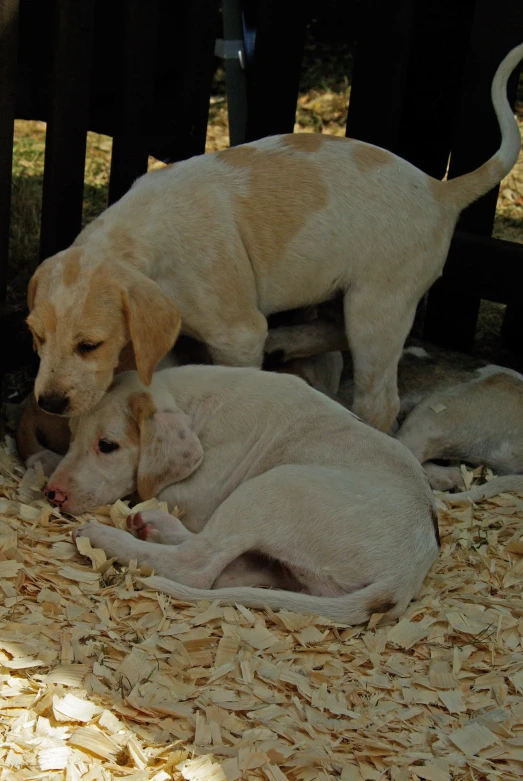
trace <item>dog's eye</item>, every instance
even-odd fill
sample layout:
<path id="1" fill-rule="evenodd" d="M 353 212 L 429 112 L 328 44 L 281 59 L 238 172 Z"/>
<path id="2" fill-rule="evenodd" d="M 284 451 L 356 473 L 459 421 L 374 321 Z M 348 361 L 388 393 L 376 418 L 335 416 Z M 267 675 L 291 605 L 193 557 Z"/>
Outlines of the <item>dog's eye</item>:
<path id="1" fill-rule="evenodd" d="M 106 439 L 100 439 L 98 443 L 98 448 L 100 452 L 105 454 L 113 452 L 119 449 L 119 444 L 110 441 Z"/>
<path id="2" fill-rule="evenodd" d="M 77 349 L 80 354 L 86 354 L 94 351 L 99 348 L 102 344 L 102 342 L 93 343 L 89 342 L 81 342 L 77 345 Z"/>

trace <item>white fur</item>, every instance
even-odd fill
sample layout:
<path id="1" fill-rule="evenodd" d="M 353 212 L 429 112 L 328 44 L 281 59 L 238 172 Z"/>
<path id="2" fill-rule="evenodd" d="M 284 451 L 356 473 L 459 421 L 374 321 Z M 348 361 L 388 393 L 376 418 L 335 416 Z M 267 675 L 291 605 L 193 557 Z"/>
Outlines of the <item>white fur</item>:
<path id="1" fill-rule="evenodd" d="M 154 513 L 130 520 L 132 528 L 145 539 L 138 540 L 125 532 L 93 523 L 78 532 L 125 563 L 135 557 L 169 580 L 153 581 L 159 588 L 180 599 L 218 598 L 228 602 L 318 612 L 340 622 L 357 623 L 365 621 L 373 611 L 398 616 L 416 593 L 438 553 L 436 517 L 433 497 L 421 467 L 405 447 L 389 437 L 366 426 L 344 408 L 295 377 L 241 369 L 199 366 L 173 369 L 155 374 L 149 393 L 156 412 L 140 424 L 140 444 L 130 434 L 130 410 L 139 394 L 147 394 L 134 372 L 121 374 L 96 409 L 77 420 L 70 450 L 49 482 L 48 489 L 59 494 L 63 511 L 80 513 L 130 493 L 151 478 L 162 488 L 158 498 L 188 511 L 183 522 Z M 228 584 L 227 568 L 251 550 L 281 563 L 306 594 L 245 588 L 253 582 L 247 572 L 241 587 L 208 592 L 213 586 Z M 188 420 L 182 447 L 203 446 L 203 460 L 190 476 L 177 482 L 170 476 L 182 459 L 169 460 L 167 446 L 176 447 L 180 414 Z M 96 450 L 100 437 L 120 444 L 120 450 L 104 455 Z"/>

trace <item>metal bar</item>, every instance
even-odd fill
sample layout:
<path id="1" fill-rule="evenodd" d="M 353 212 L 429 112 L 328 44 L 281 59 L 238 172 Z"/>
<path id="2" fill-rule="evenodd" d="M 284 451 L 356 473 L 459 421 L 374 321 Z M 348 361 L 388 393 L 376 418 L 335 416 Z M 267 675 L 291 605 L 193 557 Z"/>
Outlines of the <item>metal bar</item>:
<path id="1" fill-rule="evenodd" d="M 234 146 L 245 142 L 246 138 L 247 108 L 247 84 L 245 66 L 245 57 L 243 37 L 242 10 L 241 0 L 223 0 L 222 4 L 223 12 L 224 54 L 228 108 L 230 146 Z M 235 46 L 228 46 L 232 51 L 227 51 L 227 44 L 233 44 L 237 42 Z"/>

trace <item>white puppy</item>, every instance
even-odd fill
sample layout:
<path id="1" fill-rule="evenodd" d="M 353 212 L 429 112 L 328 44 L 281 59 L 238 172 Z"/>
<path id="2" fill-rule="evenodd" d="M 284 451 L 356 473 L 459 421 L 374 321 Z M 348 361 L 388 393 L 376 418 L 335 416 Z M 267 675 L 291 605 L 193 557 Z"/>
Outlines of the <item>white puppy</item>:
<path id="1" fill-rule="evenodd" d="M 341 406 L 294 376 L 220 367 L 190 366 L 156 373 L 148 390 L 133 371 L 119 375 L 106 395 L 92 411 L 74 421 L 72 446 L 49 482 L 46 496 L 64 511 L 79 514 L 137 490 L 143 500 L 154 496 L 188 511 L 183 522 L 158 512 L 131 517 L 128 524 L 142 540 L 120 530 L 92 522 L 77 532 L 124 564 L 136 558 L 170 580 L 154 579 L 155 586 L 180 599 L 216 598 L 248 605 L 316 612 L 346 623 L 363 623 L 375 612 L 387 613 L 391 619 L 401 614 L 420 587 L 440 548 L 434 499 L 422 469 L 406 447 L 366 425 Z M 227 582 L 225 569 L 247 553 L 264 556 L 278 563 L 285 575 L 283 586 L 306 592 L 268 591 L 246 587 L 209 590 Z M 244 586 L 252 583 L 246 572 Z"/>

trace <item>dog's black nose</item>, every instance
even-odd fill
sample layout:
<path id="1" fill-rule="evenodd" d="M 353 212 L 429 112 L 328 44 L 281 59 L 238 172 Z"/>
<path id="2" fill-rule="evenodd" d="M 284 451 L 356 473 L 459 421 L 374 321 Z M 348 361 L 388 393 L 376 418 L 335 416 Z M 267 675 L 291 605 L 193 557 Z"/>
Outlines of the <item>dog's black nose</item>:
<path id="1" fill-rule="evenodd" d="M 51 394 L 49 395 L 41 395 L 38 400 L 38 404 L 44 411 L 55 414 L 63 414 L 66 410 L 69 404 L 67 397 L 55 394 Z"/>

